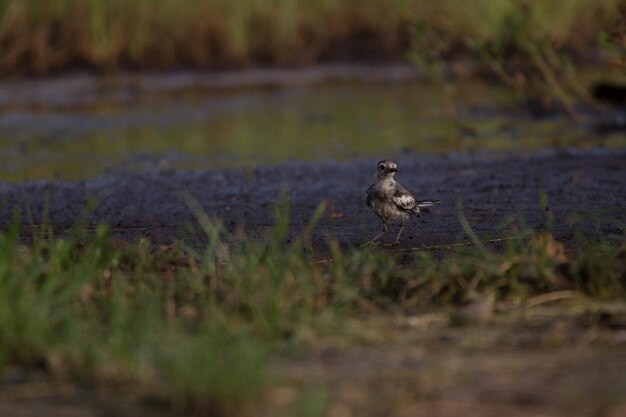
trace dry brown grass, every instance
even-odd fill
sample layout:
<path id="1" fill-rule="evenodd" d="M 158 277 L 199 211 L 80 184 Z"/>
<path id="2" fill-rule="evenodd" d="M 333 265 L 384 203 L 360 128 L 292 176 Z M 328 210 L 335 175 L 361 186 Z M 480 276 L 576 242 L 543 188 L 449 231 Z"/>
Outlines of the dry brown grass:
<path id="1" fill-rule="evenodd" d="M 322 0 L 311 2 L 300 0 L 190 0 L 183 2 L 175 0 L 55 0 L 0 0 L 0 73 L 29 73 L 42 74 L 79 67 L 103 70 L 126 69 L 229 68 L 253 65 L 304 65 L 327 60 L 396 60 L 404 58 L 412 43 L 418 54 L 431 51 L 453 54 L 471 44 L 488 44 L 496 48 L 518 47 L 522 35 L 535 42 L 574 49 L 584 49 L 595 43 L 600 30 L 612 35 L 624 8 L 624 0 L 529 1 L 511 0 L 495 2 L 483 0 L 473 0 L 459 8 L 456 1 L 403 0 L 377 0 L 365 2 L 354 0 Z M 416 31 L 414 27 L 425 27 L 428 35 L 425 44 Z"/>

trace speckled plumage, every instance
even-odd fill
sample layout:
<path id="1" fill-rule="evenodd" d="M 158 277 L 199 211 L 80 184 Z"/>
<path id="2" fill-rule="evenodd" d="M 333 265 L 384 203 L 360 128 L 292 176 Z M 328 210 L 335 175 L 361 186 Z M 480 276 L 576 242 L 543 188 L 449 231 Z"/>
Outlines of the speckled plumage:
<path id="1" fill-rule="evenodd" d="M 395 181 L 394 176 L 397 171 L 397 164 L 392 161 L 387 160 L 383 160 L 377 163 L 376 183 L 369 187 L 367 194 L 366 204 L 370 206 L 383 222 L 383 232 L 371 239 L 369 243 L 373 243 L 387 231 L 387 223 L 392 221 L 401 220 L 402 224 L 398 234 L 394 243 L 397 243 L 403 230 L 406 219 L 412 215 L 416 216 L 420 216 L 420 207 L 428 207 L 440 202 L 437 200 L 430 200 L 416 201 L 414 197 L 401 185 Z"/>

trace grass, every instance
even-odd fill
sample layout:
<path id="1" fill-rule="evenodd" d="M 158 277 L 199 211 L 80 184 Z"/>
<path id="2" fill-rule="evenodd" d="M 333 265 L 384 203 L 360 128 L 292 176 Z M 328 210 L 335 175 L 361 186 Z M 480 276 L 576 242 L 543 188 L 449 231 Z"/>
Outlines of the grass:
<path id="1" fill-rule="evenodd" d="M 510 240 L 501 250 L 492 250 L 479 243 L 439 258 L 421 250 L 413 256 L 400 256 L 375 248 L 343 249 L 331 242 L 330 258 L 320 261 L 308 244 L 308 229 L 296 242 L 284 243 L 288 217 L 283 208 L 277 210 L 275 230 L 266 242 L 229 235 L 204 216 L 198 217 L 210 243 L 199 251 L 179 246 L 154 248 L 145 239 L 135 243 L 117 242 L 108 237 L 107 226 L 100 226 L 91 238 L 39 236 L 31 244 L 21 244 L 17 225 L 0 234 L 0 367 L 43 368 L 50 377 L 88 386 L 108 386 L 126 395 L 155 399 L 173 412 L 219 415 L 253 415 L 265 392 L 274 382 L 267 364 L 273 353 L 308 344 L 321 335 L 344 335 L 346 319 L 373 314 L 409 314 L 424 308 L 464 304 L 478 296 L 489 296 L 499 303 L 521 305 L 539 295 L 566 290 L 584 296 L 623 300 L 626 296 L 626 245 L 594 243 L 570 256 L 549 233 L 529 234 L 518 240 Z M 317 410 L 324 395 L 305 393 L 298 406 Z"/>
<path id="2" fill-rule="evenodd" d="M 376 0 L 365 3 L 353 0 L 323 0 L 312 2 L 297 0 L 244 0 L 234 3 L 227 0 L 126 0 L 47 1 L 37 0 L 0 0 L 0 43 L 4 51 L 0 58 L 0 72 L 5 73 L 47 73 L 68 68 L 87 67 L 106 71 L 118 68 L 154 69 L 239 67 L 250 65 L 300 65 L 335 59 L 401 59 L 410 48 L 420 57 L 451 56 L 463 49 L 478 50 L 483 58 L 496 59 L 494 68 L 499 74 L 509 66 L 524 68 L 528 57 L 548 64 L 548 69 L 561 60 L 560 51 L 588 51 L 590 46 L 604 46 L 623 65 L 624 32 L 623 27 L 624 0 L 573 0 L 543 1 L 502 0 L 496 3 L 486 0 L 471 0 L 461 9 L 454 0 L 436 2 L 421 0 Z M 543 70 L 531 61 L 530 65 Z"/>
<path id="3" fill-rule="evenodd" d="M 5 49 L 0 62 L 2 72 L 23 71 L 42 73 L 74 66 L 84 66 L 105 70 L 123 67 L 137 68 L 170 69 L 182 67 L 207 68 L 239 67 L 252 64 L 306 64 L 334 54 L 374 52 L 377 57 L 386 54 L 401 54 L 406 43 L 407 12 L 400 2 L 374 1 L 365 5 L 358 1 L 245 0 L 235 3 L 225 0 L 189 0 L 182 3 L 174 0 L 136 0 L 122 1 L 92 0 L 79 2 L 68 0 L 53 2 L 34 0 L 19 1 L 1 0 L 0 5 L 0 42 Z M 360 40 L 364 35 L 367 46 Z"/>
<path id="4" fill-rule="evenodd" d="M 575 120 L 581 120 L 575 104 L 582 102 L 593 104 L 590 82 L 576 72 L 580 64 L 591 62 L 604 67 L 601 78 L 610 83 L 624 84 L 623 70 L 626 66 L 626 2 L 622 0 L 470 0 L 460 9 L 456 0 L 376 0 L 365 3 L 353 0 L 325 0 L 310 2 L 299 0 L 244 0 L 234 3 L 227 0 L 114 0 L 57 1 L 27 0 L 0 0 L 0 75 L 46 75 L 68 70 L 87 69 L 103 72 L 122 70 L 230 69 L 254 66 L 300 66 L 332 61 L 366 61 L 370 62 L 411 61 L 440 83 L 443 90 L 450 92 L 450 76 L 488 72 L 519 93 L 520 97 L 545 107 L 559 106 Z M 449 97 L 450 107 L 454 108 L 454 97 Z"/>
<path id="5" fill-rule="evenodd" d="M 603 51 L 607 58 L 605 62 L 619 70 L 625 69 L 626 27 L 624 17 L 626 10 L 626 3 L 621 0 L 588 1 L 584 0 L 529 1 L 509 0 L 494 2 L 487 0 L 471 0 L 460 10 L 457 2 L 446 0 L 416 7 L 415 44 L 411 54 L 418 63 L 434 65 L 437 72 L 441 72 L 439 66 L 460 48 L 469 52 L 477 61 L 482 63 L 504 83 L 520 92 L 524 97 L 545 102 L 553 101 L 561 105 L 572 117 L 577 118 L 574 102 L 589 99 L 588 87 L 577 74 L 577 61 L 589 59 L 591 51 Z"/>

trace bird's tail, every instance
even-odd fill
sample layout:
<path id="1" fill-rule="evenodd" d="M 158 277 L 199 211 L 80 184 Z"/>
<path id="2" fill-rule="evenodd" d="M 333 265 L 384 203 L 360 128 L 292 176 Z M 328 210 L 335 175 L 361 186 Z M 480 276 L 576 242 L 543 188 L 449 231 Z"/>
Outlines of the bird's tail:
<path id="1" fill-rule="evenodd" d="M 441 201 L 439 200 L 419 200 L 421 201 L 417 201 L 418 207 L 423 208 L 430 207 L 441 203 Z"/>

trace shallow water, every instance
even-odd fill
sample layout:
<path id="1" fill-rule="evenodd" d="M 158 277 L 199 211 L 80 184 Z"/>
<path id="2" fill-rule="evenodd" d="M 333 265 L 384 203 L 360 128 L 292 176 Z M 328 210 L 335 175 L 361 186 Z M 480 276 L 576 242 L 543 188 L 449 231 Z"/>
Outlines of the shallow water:
<path id="1" fill-rule="evenodd" d="M 32 94 L 26 99 L 13 93 L 0 96 L 0 181 L 18 181 L 36 179 L 88 179 L 105 172 L 114 172 L 178 169 L 200 169 L 276 163 L 288 160 L 321 161 L 331 159 L 345 160 L 360 157 L 380 158 L 408 151 L 426 153 L 468 152 L 491 150 L 521 152 L 551 147 L 573 147 L 626 146 L 626 136 L 622 132 L 600 135 L 583 125 L 573 123 L 562 115 L 537 118 L 520 109 L 512 95 L 506 90 L 476 82 L 469 82 L 453 87 L 407 79 L 395 79 L 384 81 L 340 81 L 218 91 L 194 88 L 170 89 L 149 94 L 134 91 L 133 86 L 99 84 L 96 95 L 89 96 L 77 94 L 77 100 L 65 100 L 62 89 L 54 93 L 52 99 L 44 94 Z M 45 86 L 40 84 L 34 91 L 40 93 Z"/>

